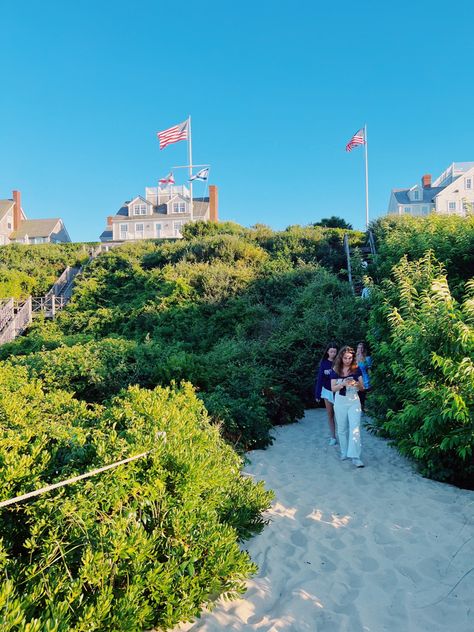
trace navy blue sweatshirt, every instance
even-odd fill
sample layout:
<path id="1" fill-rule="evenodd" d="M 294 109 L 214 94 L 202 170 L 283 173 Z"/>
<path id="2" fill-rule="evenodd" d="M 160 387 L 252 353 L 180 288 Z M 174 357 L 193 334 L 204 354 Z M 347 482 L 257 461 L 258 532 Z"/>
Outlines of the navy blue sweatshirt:
<path id="1" fill-rule="evenodd" d="M 315 387 L 315 399 L 321 399 L 321 392 L 323 387 L 330 391 L 331 391 L 331 380 L 330 376 L 332 368 L 332 362 L 327 359 L 321 361 L 318 372 Z"/>

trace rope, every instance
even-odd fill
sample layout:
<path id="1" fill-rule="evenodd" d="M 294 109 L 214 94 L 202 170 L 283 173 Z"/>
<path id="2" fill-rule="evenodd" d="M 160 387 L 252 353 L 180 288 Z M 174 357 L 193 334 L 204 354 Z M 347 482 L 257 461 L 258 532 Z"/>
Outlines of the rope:
<path id="1" fill-rule="evenodd" d="M 42 494 L 55 489 L 77 482 L 77 481 L 91 477 L 105 471 L 141 458 L 148 455 L 154 451 L 153 449 L 146 452 L 113 463 L 96 469 L 84 474 L 76 476 L 66 480 L 46 486 L 28 493 L 6 500 L 0 502 L 0 508 L 2 508 Z M 166 432 L 158 432 L 156 436 L 161 436 L 166 438 Z"/>

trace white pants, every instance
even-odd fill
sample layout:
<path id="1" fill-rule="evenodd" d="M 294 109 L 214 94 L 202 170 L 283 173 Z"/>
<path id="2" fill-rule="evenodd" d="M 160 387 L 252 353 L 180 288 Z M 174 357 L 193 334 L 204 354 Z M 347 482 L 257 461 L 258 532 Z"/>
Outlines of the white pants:
<path id="1" fill-rule="evenodd" d="M 341 452 L 341 456 L 351 458 L 360 458 L 361 452 L 360 419 L 361 421 L 361 405 L 357 393 L 348 393 L 345 397 L 336 392 L 334 408 L 337 433 Z"/>

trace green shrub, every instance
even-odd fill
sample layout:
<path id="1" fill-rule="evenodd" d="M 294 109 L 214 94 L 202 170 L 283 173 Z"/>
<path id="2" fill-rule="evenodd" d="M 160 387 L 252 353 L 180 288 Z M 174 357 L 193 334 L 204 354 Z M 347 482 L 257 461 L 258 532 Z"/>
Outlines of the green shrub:
<path id="1" fill-rule="evenodd" d="M 373 297 L 370 326 L 374 365 L 373 377 L 374 391 L 369 401 L 376 420 L 375 427 L 394 440 L 401 452 L 415 460 L 423 474 L 429 477 L 470 487 L 474 487 L 474 437 L 473 422 L 474 400 L 474 366 L 472 361 L 474 348 L 474 280 L 467 281 L 464 301 L 460 304 L 452 297 L 446 275 L 438 262 L 429 253 L 419 261 L 411 262 L 405 257 L 393 271 L 393 280 L 386 280 Z"/>
<path id="2" fill-rule="evenodd" d="M 148 391 L 132 388 L 106 408 L 83 405 L 62 392 L 44 393 L 39 382 L 28 382 L 20 370 L 5 369 L 0 376 L 0 415 L 2 430 L 0 438 L 0 498 L 10 497 L 126 457 L 151 450 L 149 456 L 25 502 L 0 510 L 0 571 L 2 575 L 0 602 L 4 630 L 138 630 L 159 626 L 165 629 L 198 614 L 202 604 L 211 604 L 218 594 L 235 595 L 243 591 L 243 580 L 256 569 L 246 553 L 240 551 L 236 540 L 259 531 L 263 525 L 261 514 L 271 499 L 262 486 L 240 476 L 241 459 L 220 439 L 218 429 L 208 424 L 204 408 L 189 386 Z M 157 431 L 166 432 L 166 440 L 157 435 Z"/>
<path id="3" fill-rule="evenodd" d="M 464 283 L 472 276 L 474 257 L 474 215 L 465 218 L 453 215 L 446 216 L 433 214 L 425 218 L 406 216 L 388 216 L 374 222 L 371 227 L 374 233 L 377 244 L 376 268 L 375 273 L 376 279 L 380 281 L 390 276 L 393 266 L 397 265 L 400 259 L 404 255 L 411 261 L 415 261 L 423 257 L 428 251 L 432 251 L 437 260 L 443 264 L 446 270 L 453 294 L 459 299 L 462 295 Z"/>
<path id="4" fill-rule="evenodd" d="M 32 293 L 36 295 L 43 295 L 48 291 L 67 266 L 80 267 L 88 260 L 89 248 L 88 244 L 69 244 L 47 244 L 35 245 L 11 244 L 7 246 L 0 246 L 0 298 L 8 298 L 23 299 Z"/>

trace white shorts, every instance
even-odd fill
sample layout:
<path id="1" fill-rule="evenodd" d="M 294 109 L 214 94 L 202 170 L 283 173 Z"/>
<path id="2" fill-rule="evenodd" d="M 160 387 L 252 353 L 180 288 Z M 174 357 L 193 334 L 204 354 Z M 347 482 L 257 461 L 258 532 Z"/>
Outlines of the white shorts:
<path id="1" fill-rule="evenodd" d="M 331 404 L 334 404 L 334 393 L 323 387 L 321 391 L 321 398 L 328 400 Z"/>

